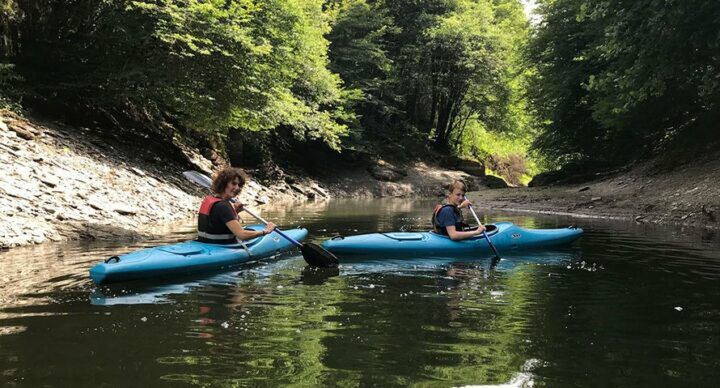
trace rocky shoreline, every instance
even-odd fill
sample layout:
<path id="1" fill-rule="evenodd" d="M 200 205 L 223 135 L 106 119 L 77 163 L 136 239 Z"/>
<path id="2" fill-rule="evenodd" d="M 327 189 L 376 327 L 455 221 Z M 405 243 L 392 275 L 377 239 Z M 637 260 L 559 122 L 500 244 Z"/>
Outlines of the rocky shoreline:
<path id="1" fill-rule="evenodd" d="M 0 226 L 0 248 L 76 239 L 138 239 L 157 234 L 158 227 L 193 218 L 204 191 L 182 178 L 182 171 L 192 169 L 209 173 L 220 166 L 202 156 L 201 152 L 184 144 L 172 144 L 170 152 L 183 157 L 165 158 L 145 145 L 138 147 L 139 139 L 122 141 L 95 129 L 69 127 L 62 124 L 29 120 L 7 111 L 0 111 L 0 211 L 4 218 Z M 260 182 L 252 180 L 239 196 L 243 203 L 255 206 L 301 200 L 325 200 L 342 197 L 439 197 L 443 195 L 443 186 L 453 179 L 464 179 L 469 183 L 470 197 L 478 207 L 506 210 L 558 214 L 720 229 L 720 190 L 716 187 L 720 177 L 720 158 L 711 159 L 659 173 L 658 166 L 648 163 L 616 175 L 580 184 L 544 187 L 496 189 L 505 185 L 498 178 L 478 176 L 477 167 L 445 168 L 419 161 L 396 163 L 376 160 L 337 172 L 320 179 L 281 172 L 276 179 Z"/>
<path id="2" fill-rule="evenodd" d="M 561 214 L 577 217 L 610 219 L 638 223 L 662 224 L 720 230 L 720 158 L 709 156 L 703 159 L 698 159 L 695 163 L 678 166 L 669 171 L 655 162 L 647 162 L 625 171 L 582 183 L 543 187 L 530 187 L 483 191 L 472 193 L 471 198 L 480 207 L 510 211 L 532 212 L 548 214 Z"/>
<path id="3" fill-rule="evenodd" d="M 92 129 L 67 127 L 60 123 L 46 123 L 27 119 L 7 111 L 0 111 L 0 210 L 4 220 L 0 225 L 0 247 L 5 248 L 22 245 L 77 239 L 135 239 L 153 235 L 156 227 L 193 218 L 204 191 L 183 179 L 181 174 L 183 170 L 194 169 L 208 173 L 214 169 L 213 164 L 196 151 L 180 145 L 170 152 L 183 152 L 186 163 L 168 161 L 138 145 L 141 139 L 124 143 L 116 141 Z M 315 184 L 296 183 L 297 190 L 288 187 L 272 191 L 252 180 L 244 189 L 240 197 L 245 204 L 259 205 L 272 201 L 305 198 L 311 193 L 319 197 L 329 195 Z"/>
<path id="4" fill-rule="evenodd" d="M 161 232 L 162 226 L 194 218 L 205 191 L 182 178 L 182 171 L 192 169 L 208 174 L 222 166 L 223 160 L 205 158 L 200 151 L 183 144 L 162 144 L 164 155 L 160 155 L 143 138 L 128 139 L 128 135 L 109 134 L 98 128 L 77 128 L 58 123 L 25 118 L 8 111 L 0 111 L 0 211 L 4 218 L 0 226 L 0 248 L 77 239 L 141 239 Z M 240 195 L 241 202 L 256 207 L 300 200 L 324 200 L 341 197 L 428 196 L 441 194 L 443 185 L 453 178 L 467 179 L 478 188 L 478 181 L 467 173 L 431 167 L 421 162 L 405 165 L 401 170 L 384 161 L 378 161 L 374 168 L 357 168 L 321 181 L 300 175 L 291 175 L 281 171 L 273 179 L 261 182 L 251 179 Z M 388 171 L 396 171 L 387 180 L 384 174 Z"/>

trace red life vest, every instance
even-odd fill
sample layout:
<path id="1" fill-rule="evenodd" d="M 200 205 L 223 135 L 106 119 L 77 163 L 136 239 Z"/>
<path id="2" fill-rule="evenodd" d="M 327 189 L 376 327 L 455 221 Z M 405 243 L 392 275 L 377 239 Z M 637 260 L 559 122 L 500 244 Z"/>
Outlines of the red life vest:
<path id="1" fill-rule="evenodd" d="M 228 227 L 224 224 L 215 225 L 210 217 L 213 206 L 221 201 L 229 202 L 214 196 L 207 196 L 204 199 L 200 207 L 197 226 L 198 232 L 198 236 L 197 240 L 201 242 L 219 244 L 233 244 L 237 243 L 236 237 Z M 234 207 L 231 207 L 236 218 L 237 217 L 237 213 Z"/>

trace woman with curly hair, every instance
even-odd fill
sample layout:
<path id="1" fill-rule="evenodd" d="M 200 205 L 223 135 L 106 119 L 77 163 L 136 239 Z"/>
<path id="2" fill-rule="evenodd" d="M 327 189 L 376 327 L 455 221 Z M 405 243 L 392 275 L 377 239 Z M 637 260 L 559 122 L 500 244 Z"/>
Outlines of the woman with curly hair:
<path id="1" fill-rule="evenodd" d="M 238 195 L 248 178 L 244 171 L 238 168 L 229 167 L 220 171 L 213 180 L 211 187 L 213 194 L 206 197 L 200 207 L 198 219 L 198 241 L 217 244 L 236 244 L 240 240 L 247 240 L 271 233 L 277 226 L 271 222 L 267 223 L 264 230 L 258 231 L 244 229 L 238 220 L 238 211 L 242 211 L 242 205 L 230 200 Z"/>

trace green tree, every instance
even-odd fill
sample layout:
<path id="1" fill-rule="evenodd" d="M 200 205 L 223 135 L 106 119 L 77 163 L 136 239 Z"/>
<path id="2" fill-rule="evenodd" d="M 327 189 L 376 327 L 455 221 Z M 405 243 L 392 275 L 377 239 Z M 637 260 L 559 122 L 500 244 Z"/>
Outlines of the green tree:
<path id="1" fill-rule="evenodd" d="M 538 10 L 542 16 L 542 23 L 538 26 L 529 49 L 529 61 L 535 65 L 537 70 L 530 83 L 529 91 L 537 116 L 540 133 L 534 144 L 535 148 L 553 163 L 562 164 L 574 159 L 582 159 L 599 152 L 601 141 L 597 136 L 598 124 L 592 117 L 589 93 L 583 85 L 587 83 L 590 74 L 597 72 L 602 67 L 587 53 L 591 48 L 591 44 L 602 32 L 590 25 L 590 20 L 577 18 L 581 5 L 578 0 L 554 0 L 541 3 Z"/>
<path id="2" fill-rule="evenodd" d="M 230 128 L 268 131 L 281 126 L 288 128 L 299 138 L 320 138 L 335 148 L 346 128 L 342 120 L 351 119 L 341 108 L 344 103 L 340 79 L 327 70 L 327 40 L 323 37 L 329 28 L 320 1 L 238 0 L 89 1 L 79 0 L 64 2 L 34 0 L 20 4 L 22 15 L 19 51 L 15 57 L 18 70 L 33 86 L 33 94 L 43 96 L 57 96 L 56 100 L 75 107 L 87 107 L 114 117 L 134 117 L 136 121 L 176 122 L 196 132 L 222 136 Z"/>
<path id="3" fill-rule="evenodd" d="M 329 3 L 329 13 L 335 17 L 328 39 L 331 43 L 329 50 L 330 64 L 329 68 L 343 79 L 346 88 L 352 93 L 353 111 L 359 115 L 361 127 L 368 131 L 372 131 L 383 128 L 388 119 L 399 112 L 391 105 L 394 97 L 391 86 L 393 65 L 387 54 L 388 39 L 399 32 L 388 12 L 379 2 L 370 4 L 365 0 L 347 0 Z M 356 135 L 362 136 L 360 128 L 356 128 Z"/>
<path id="4" fill-rule="evenodd" d="M 716 32 L 720 27 L 720 3 L 699 1 L 545 0 L 538 9 L 543 17 L 528 53 L 537 70 L 531 89 L 542 132 L 535 143 L 535 148 L 559 164 L 574 160 L 590 160 L 608 163 L 623 163 L 643 155 L 650 155 L 664 142 L 700 130 L 707 133 L 720 116 L 718 107 L 720 63 L 720 38 Z"/>
<path id="5" fill-rule="evenodd" d="M 650 1 L 596 0 L 588 2 L 580 16 L 603 28 L 602 40 L 596 43 L 594 55 L 608 63 L 601 73 L 591 74 L 587 87 L 594 98 L 593 115 L 610 137 L 630 141 L 635 147 L 644 144 L 653 145 L 666 136 L 675 136 L 696 122 L 713 126 L 720 114 L 720 37 L 717 32 L 720 28 L 720 4 L 716 2 L 694 1 Z"/>

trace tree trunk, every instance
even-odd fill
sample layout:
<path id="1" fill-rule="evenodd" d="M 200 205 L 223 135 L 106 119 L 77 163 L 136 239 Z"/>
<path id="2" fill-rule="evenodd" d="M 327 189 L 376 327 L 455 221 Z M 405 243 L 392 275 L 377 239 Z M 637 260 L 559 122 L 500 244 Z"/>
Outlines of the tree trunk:
<path id="1" fill-rule="evenodd" d="M 435 143 L 434 145 L 436 149 L 441 150 L 447 150 L 447 140 L 448 128 L 452 105 L 447 98 L 442 98 L 441 96 L 440 100 L 438 112 L 438 116 L 436 128 Z"/>

